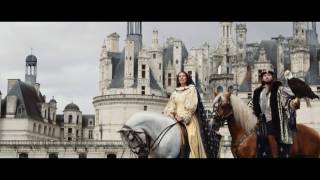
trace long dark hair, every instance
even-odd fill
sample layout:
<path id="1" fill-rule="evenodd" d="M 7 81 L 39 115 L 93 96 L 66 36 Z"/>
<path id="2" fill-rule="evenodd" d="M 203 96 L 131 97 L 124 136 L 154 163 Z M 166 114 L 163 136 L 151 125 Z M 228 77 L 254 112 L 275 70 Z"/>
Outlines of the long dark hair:
<path id="1" fill-rule="evenodd" d="M 184 71 L 181 71 L 177 74 L 176 79 L 176 87 L 180 87 L 181 85 L 179 81 L 179 75 L 180 73 L 184 73 L 186 75 L 187 79 L 186 85 L 189 86 L 187 85 L 193 84 L 194 84 L 194 83 L 190 75 Z"/>

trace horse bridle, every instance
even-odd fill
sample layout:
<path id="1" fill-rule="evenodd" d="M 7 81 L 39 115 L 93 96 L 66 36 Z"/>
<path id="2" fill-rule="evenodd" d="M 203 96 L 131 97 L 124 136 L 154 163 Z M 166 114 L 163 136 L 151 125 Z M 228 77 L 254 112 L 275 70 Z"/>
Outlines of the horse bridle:
<path id="1" fill-rule="evenodd" d="M 227 120 L 233 115 L 233 112 L 231 111 L 226 115 L 223 116 L 218 113 L 219 108 L 221 108 L 220 105 L 221 105 L 218 101 L 218 105 L 217 108 L 214 104 L 213 109 L 215 116 L 214 118 L 220 122 L 221 122 L 225 123 L 223 122 Z"/>
<path id="2" fill-rule="evenodd" d="M 126 125 L 124 125 L 123 128 L 125 128 L 129 130 L 129 135 L 131 134 L 133 136 L 133 140 L 137 140 L 138 144 L 139 145 L 133 146 L 132 147 L 129 141 L 128 143 L 129 149 L 135 154 L 137 154 L 140 158 L 140 156 L 143 157 L 147 156 L 149 153 L 149 145 L 150 137 L 145 132 L 141 132 L 133 130 L 132 128 Z M 139 135 L 140 134 L 141 134 L 144 133 L 146 137 L 146 143 L 143 141 Z M 137 152 L 136 149 L 139 148 L 139 149 Z"/>
<path id="3" fill-rule="evenodd" d="M 129 145 L 128 145 L 130 150 L 134 153 L 138 155 L 140 157 L 148 157 L 149 153 L 156 149 L 160 143 L 165 134 L 174 126 L 179 123 L 182 123 L 177 121 L 177 122 L 166 127 L 157 137 L 151 145 L 150 141 L 151 143 L 151 138 L 147 133 L 143 132 L 136 131 L 134 130 L 130 127 L 126 125 L 123 126 L 123 128 L 125 128 L 129 130 L 129 133 L 133 133 L 131 134 L 135 140 L 136 138 L 138 142 L 138 145 L 134 147 L 132 147 Z M 144 142 L 138 134 L 142 134 L 140 133 L 144 133 L 146 137 L 146 142 Z M 140 149 L 138 151 L 132 150 L 135 149 L 138 148 Z M 156 144 L 155 144 L 159 138 L 160 138 L 159 142 Z"/>
<path id="4" fill-rule="evenodd" d="M 220 107 L 221 109 L 220 104 L 218 101 L 218 105 L 217 108 L 214 104 L 213 109 L 213 110 L 215 114 L 215 118 L 220 122 L 224 122 L 223 123 L 231 117 L 233 116 L 233 111 L 230 111 L 227 115 L 223 116 L 221 116 L 218 112 L 218 111 Z M 242 134 L 238 141 L 234 142 L 232 146 L 230 147 L 236 150 L 234 151 L 236 152 L 232 152 L 234 157 L 237 157 L 236 154 L 237 149 L 240 144 L 249 136 L 253 133 L 255 132 L 256 128 L 254 128 L 248 133 L 246 133 Z"/>

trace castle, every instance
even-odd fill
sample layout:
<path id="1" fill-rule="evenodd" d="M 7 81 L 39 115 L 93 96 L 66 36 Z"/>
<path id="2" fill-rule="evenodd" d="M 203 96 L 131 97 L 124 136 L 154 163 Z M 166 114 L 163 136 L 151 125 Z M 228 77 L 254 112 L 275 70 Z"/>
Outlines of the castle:
<path id="1" fill-rule="evenodd" d="M 246 101 L 250 101 L 254 89 L 260 85 L 259 74 L 263 69 L 272 69 L 279 80 L 284 81 L 283 73 L 285 69 L 290 69 L 294 75 L 306 81 L 314 91 L 320 91 L 319 60 L 318 52 L 320 48 L 316 31 L 316 25 L 314 21 L 309 29 L 310 22 L 293 22 L 293 35 L 289 37 L 280 36 L 254 43 L 247 43 L 247 28 L 245 24 L 236 24 L 235 29 L 232 22 L 220 22 L 219 42 L 217 47 L 210 47 L 208 43 L 204 43 L 201 47 L 187 50 L 183 42 L 179 39 L 171 37 L 166 40 L 166 45 L 160 46 L 158 38 L 158 32 L 155 28 L 152 33 L 152 42 L 151 47 L 145 47 L 142 43 L 142 22 L 127 22 L 127 34 L 124 48 L 120 51 L 119 42 L 120 36 L 116 33 L 110 34 L 105 40 L 101 50 L 99 70 L 100 71 L 99 86 L 100 94 L 92 100 L 95 108 L 96 125 L 94 132 L 96 139 L 120 139 L 119 134 L 116 132 L 127 119 L 134 113 L 140 111 L 149 111 L 162 112 L 170 95 L 174 91 L 176 84 L 176 74 L 183 70 L 190 74 L 200 92 L 208 113 L 208 117 L 212 116 L 212 108 L 210 103 L 214 97 L 215 92 L 232 91 Z"/>

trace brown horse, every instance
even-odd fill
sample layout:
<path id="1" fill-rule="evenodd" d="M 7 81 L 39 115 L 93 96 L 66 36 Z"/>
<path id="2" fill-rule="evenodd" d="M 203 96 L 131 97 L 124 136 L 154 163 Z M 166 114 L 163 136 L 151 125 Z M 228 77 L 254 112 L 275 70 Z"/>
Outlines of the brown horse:
<path id="1" fill-rule="evenodd" d="M 214 104 L 216 116 L 219 117 L 217 121 L 227 121 L 228 127 L 232 138 L 231 147 L 231 152 L 235 158 L 256 158 L 256 145 L 257 137 L 255 132 L 257 121 L 257 119 L 252 110 L 238 97 L 228 92 L 226 93 L 222 93 L 216 96 L 214 100 Z M 297 124 L 297 132 L 293 138 L 293 143 L 290 147 L 290 157 L 307 157 L 316 158 L 320 157 L 320 137 L 317 131 L 302 124 Z M 271 141 L 270 146 L 272 157 L 277 157 L 277 150 L 274 145 L 276 142 L 274 138 L 268 141 Z"/>

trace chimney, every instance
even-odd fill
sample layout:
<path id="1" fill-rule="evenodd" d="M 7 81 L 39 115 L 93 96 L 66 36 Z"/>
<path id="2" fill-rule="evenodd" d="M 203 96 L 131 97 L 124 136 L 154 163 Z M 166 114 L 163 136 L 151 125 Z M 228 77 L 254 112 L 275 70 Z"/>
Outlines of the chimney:
<path id="1" fill-rule="evenodd" d="M 17 105 L 17 96 L 13 95 L 9 95 L 11 96 L 7 96 L 6 112 L 6 118 L 14 118 L 16 113 Z"/>
<path id="2" fill-rule="evenodd" d="M 19 81 L 21 80 L 19 79 L 8 79 L 7 93 L 8 95 L 10 91 L 18 82 Z"/>
<path id="3" fill-rule="evenodd" d="M 39 97 L 40 95 L 40 84 L 39 83 L 35 83 L 34 87 L 38 95 Z"/>

